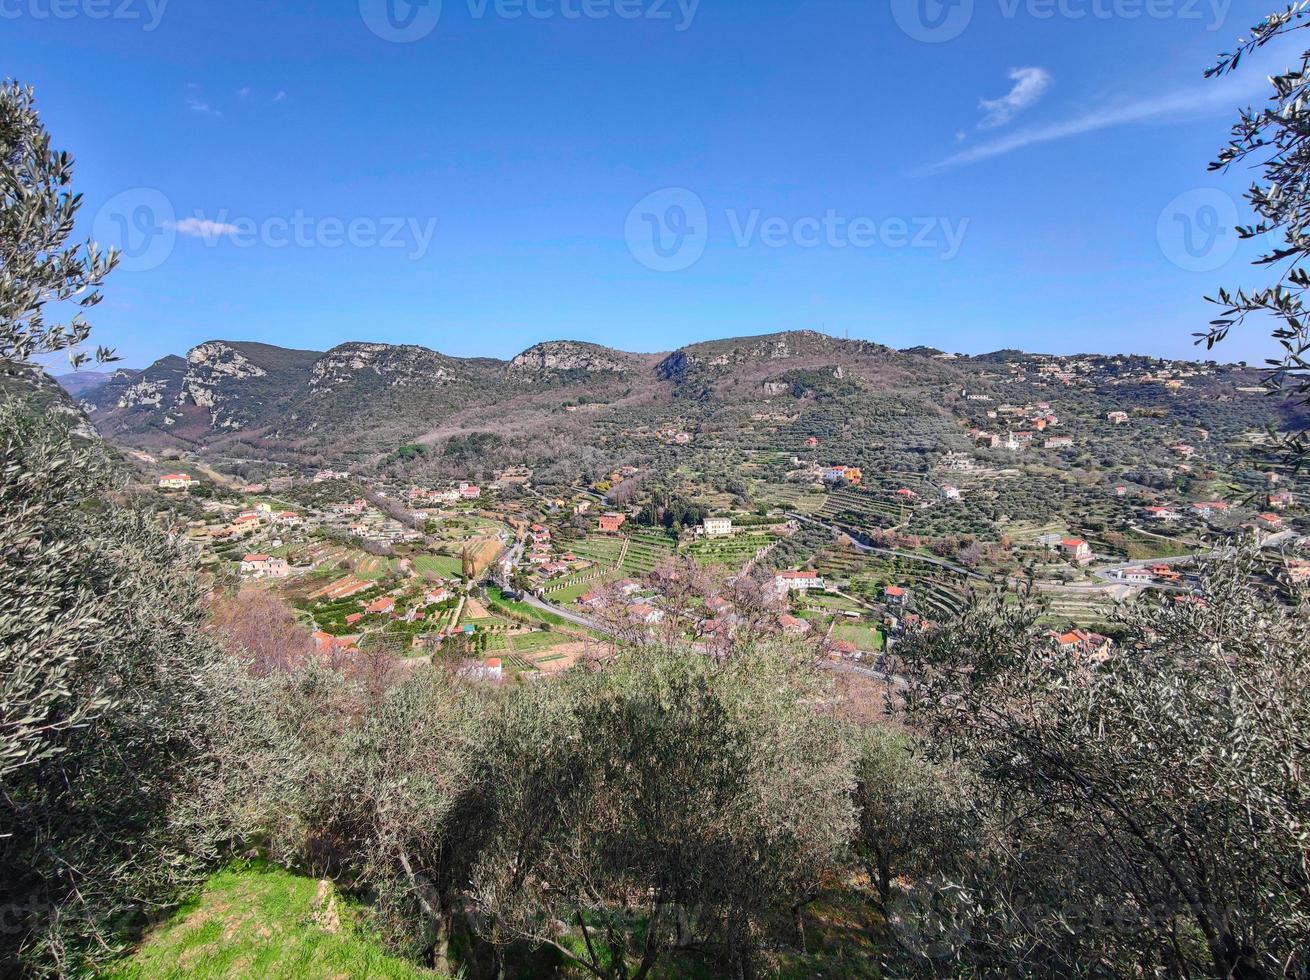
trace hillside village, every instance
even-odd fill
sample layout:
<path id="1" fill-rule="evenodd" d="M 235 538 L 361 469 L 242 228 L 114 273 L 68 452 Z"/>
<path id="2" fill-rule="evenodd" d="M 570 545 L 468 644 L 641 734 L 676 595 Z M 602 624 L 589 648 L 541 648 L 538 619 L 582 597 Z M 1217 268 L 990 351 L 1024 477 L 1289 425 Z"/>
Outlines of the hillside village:
<path id="1" fill-rule="evenodd" d="M 959 611 L 970 594 L 1034 588 L 1047 603 L 1051 643 L 1096 658 L 1113 655 L 1116 609 L 1154 595 L 1174 603 L 1193 602 L 1199 561 L 1234 539 L 1254 539 L 1268 556 L 1266 580 L 1293 591 L 1310 582 L 1310 521 L 1300 478 L 1256 463 L 1260 432 L 1226 423 L 1225 412 L 1259 396 L 1248 384 L 1206 382 L 1232 369 L 1136 358 L 1010 358 L 976 367 L 977 381 L 956 404 L 954 429 L 915 469 L 886 466 L 847 429 L 835 438 L 828 425 L 830 401 L 800 392 L 816 424 L 805 433 L 805 415 L 754 413 L 757 424 L 780 421 L 765 446 L 723 446 L 723 434 L 685 417 L 622 429 L 610 457 L 631 460 L 567 482 L 507 451 L 496 468 L 497 442 L 466 471 L 470 479 L 423 479 L 424 453 L 404 464 L 352 468 L 269 466 L 252 482 L 249 463 L 224 476 L 197 454 L 132 452 L 164 511 L 173 508 L 217 575 L 273 594 L 289 605 L 325 655 L 380 649 L 405 660 L 438 659 L 482 680 L 547 676 L 620 642 L 689 642 L 708 650 L 730 649 L 737 635 L 765 632 L 813 645 L 833 668 L 882 676 L 896 672 L 895 647 L 908 630 L 930 629 Z M 1208 383 L 1209 425 L 1179 424 L 1174 406 L 1196 412 L 1188 390 Z M 1023 399 L 984 394 L 1000 390 L 1024 392 Z M 934 352 L 930 359 L 950 364 L 958 358 Z M 1167 401 L 1142 398 L 1143 385 Z"/>

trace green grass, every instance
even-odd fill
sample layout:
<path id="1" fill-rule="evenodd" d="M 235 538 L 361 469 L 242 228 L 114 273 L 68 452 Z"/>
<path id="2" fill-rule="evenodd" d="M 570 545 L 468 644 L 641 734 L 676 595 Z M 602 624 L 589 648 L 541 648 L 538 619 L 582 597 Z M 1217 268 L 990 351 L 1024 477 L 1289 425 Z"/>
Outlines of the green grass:
<path id="1" fill-rule="evenodd" d="M 806 595 L 801 604 L 805 607 L 814 607 L 825 610 L 830 610 L 864 612 L 864 608 L 860 604 L 843 596 L 812 593 Z"/>
<path id="2" fill-rule="evenodd" d="M 224 978 L 233 977 L 298 978 L 345 977 L 400 978 L 435 977 L 439 975 L 387 953 L 364 928 L 361 910 L 328 889 L 328 897 L 335 896 L 336 928 L 315 901 L 320 883 L 270 866 L 252 865 L 233 867 L 212 877 L 199 896 L 179 909 L 169 921 L 149 934 L 134 953 L 103 974 L 113 980 L 152 980 L 156 978 Z"/>
<path id="3" fill-rule="evenodd" d="M 834 627 L 832 633 L 833 638 L 854 644 L 858 649 L 868 652 L 875 652 L 883 649 L 885 644 L 882 630 L 870 624 L 851 621 L 852 622 L 838 622 Z"/>
<path id="4" fill-rule="evenodd" d="M 588 592 L 601 590 L 607 583 L 620 577 L 620 573 L 612 572 L 600 577 L 578 581 L 572 580 L 565 580 L 569 583 L 557 589 L 552 589 L 549 594 L 550 601 L 557 605 L 566 605 L 573 602 Z"/>
<path id="5" fill-rule="evenodd" d="M 507 611 L 539 621 L 556 625 L 562 625 L 566 622 L 562 617 L 524 602 L 507 600 L 497 586 L 488 587 L 489 607 L 493 612 L 500 611 Z"/>
<path id="6" fill-rule="evenodd" d="M 446 578 L 459 578 L 462 573 L 462 563 L 460 558 L 454 556 L 440 555 L 419 555 L 414 558 L 412 562 L 414 570 L 421 574 L 429 573 Z"/>
<path id="7" fill-rule="evenodd" d="M 514 651 L 521 654 L 532 654 L 546 650 L 570 641 L 569 637 L 550 632 L 539 631 L 530 633 L 516 634 L 510 638 Z"/>
<path id="8" fill-rule="evenodd" d="M 355 574 L 359 579 L 374 581 L 385 577 L 393 572 L 395 563 L 393 559 L 383 557 L 364 555 L 357 564 Z"/>

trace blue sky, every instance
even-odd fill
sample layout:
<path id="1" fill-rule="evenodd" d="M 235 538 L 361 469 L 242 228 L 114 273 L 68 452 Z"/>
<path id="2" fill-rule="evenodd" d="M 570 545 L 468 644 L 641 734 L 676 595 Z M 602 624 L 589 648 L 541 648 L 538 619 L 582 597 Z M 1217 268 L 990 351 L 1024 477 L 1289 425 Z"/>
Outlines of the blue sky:
<path id="1" fill-rule="evenodd" d="M 1268 50 L 1231 79 L 1206 83 L 1200 74 L 1264 9 L 1232 0 L 934 0 L 480 0 L 321 0 L 0 0 L 0 55 L 9 75 L 33 85 L 56 145 L 77 155 L 85 234 L 128 245 L 132 256 L 109 280 L 94 334 L 134 367 L 216 336 L 322 349 L 350 339 L 419 343 L 451 354 L 508 356 L 541 339 L 578 338 L 634 350 L 667 350 L 697 340 L 809 327 L 904 347 L 923 343 L 951 350 L 1127 351 L 1191 357 L 1215 285 L 1252 282 L 1249 246 L 1232 247 L 1244 174 L 1212 176 L 1204 167 L 1225 139 L 1237 105 L 1264 98 L 1264 73 L 1285 67 L 1293 47 Z M 1262 331 L 1252 330 L 1221 347 L 1222 358 L 1258 360 L 1270 352 Z"/>

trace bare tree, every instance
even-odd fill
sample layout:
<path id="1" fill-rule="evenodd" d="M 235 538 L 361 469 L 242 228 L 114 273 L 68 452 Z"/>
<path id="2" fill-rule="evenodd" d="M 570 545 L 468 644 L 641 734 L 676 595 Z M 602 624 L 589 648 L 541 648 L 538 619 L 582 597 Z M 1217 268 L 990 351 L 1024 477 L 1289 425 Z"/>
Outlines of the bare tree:
<path id="1" fill-rule="evenodd" d="M 228 652 L 246 665 L 253 675 L 262 676 L 279 671 L 283 672 L 298 667 L 314 654 L 315 648 L 312 637 L 281 600 L 263 589 L 247 587 L 231 595 L 220 593 L 215 595 L 211 608 L 211 627 L 219 641 Z"/>

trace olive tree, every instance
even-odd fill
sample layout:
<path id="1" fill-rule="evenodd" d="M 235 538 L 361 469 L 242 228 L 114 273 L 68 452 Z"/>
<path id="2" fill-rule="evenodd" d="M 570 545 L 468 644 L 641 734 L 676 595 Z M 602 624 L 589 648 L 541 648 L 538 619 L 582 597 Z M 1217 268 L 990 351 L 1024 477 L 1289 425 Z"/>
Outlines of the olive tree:
<path id="1" fill-rule="evenodd" d="M 0 971 L 72 972 L 113 951 L 126 932 L 175 899 L 211 857 L 217 841 L 203 811 L 191 805 L 210 767 L 208 726 L 223 700 L 229 663 L 205 632 L 205 593 L 192 558 L 155 519 L 117 494 L 112 464 L 101 446 L 74 435 L 56 413 L 42 413 L 29 402 L 14 400 L 0 406 L 0 764 L 0 903 L 7 919 L 0 931 Z M 32 392 L 27 360 L 66 350 L 75 365 L 87 360 L 77 349 L 90 335 L 84 312 L 100 300 L 99 285 L 116 260 L 93 245 L 68 244 L 82 199 L 71 190 L 72 160 L 52 149 L 28 88 L 10 82 L 0 86 L 0 371 L 11 377 L 10 390 Z M 47 306 L 75 308 L 67 323 L 47 322 Z"/>
<path id="2" fill-rule="evenodd" d="M 18 402 L 0 406 L 0 766 L 0 902 L 7 916 L 0 943 L 6 966 L 68 971 L 83 960 L 106 952 L 149 911 L 171 901 L 207 861 L 213 841 L 202 814 L 188 805 L 209 767 L 207 734 L 212 713 L 222 709 L 228 661 L 204 631 L 206 596 L 193 561 L 152 517 L 129 506 L 105 504 L 113 468 L 97 445 L 79 446 L 61 422 L 29 416 Z"/>
<path id="3" fill-rule="evenodd" d="M 1222 308 L 1203 336 L 1211 348 L 1250 316 L 1267 316 L 1275 322 L 1272 335 L 1282 350 L 1280 359 L 1270 359 L 1267 386 L 1292 398 L 1300 406 L 1310 405 L 1310 366 L 1305 358 L 1310 349 L 1310 326 L 1304 301 L 1310 278 L 1306 263 L 1310 253 L 1310 100 L 1310 51 L 1305 51 L 1291 68 L 1270 78 L 1271 92 L 1265 106 L 1243 109 L 1227 143 L 1209 169 L 1223 171 L 1237 164 L 1260 171 L 1261 179 L 1252 182 L 1245 194 L 1257 220 L 1235 229 L 1241 239 L 1265 238 L 1269 244 L 1253 262 L 1268 271 L 1268 283 L 1254 288 L 1221 289 L 1209 300 Z M 1243 58 L 1276 38 L 1307 26 L 1307 0 L 1301 0 L 1262 19 L 1239 44 L 1206 72 L 1207 77 L 1217 77 L 1237 70 Z M 1283 448 L 1299 466 L 1310 454 L 1310 434 L 1303 431 L 1285 438 Z"/>
<path id="4" fill-rule="evenodd" d="M 712 951 L 739 976 L 752 972 L 760 928 L 790 921 L 817 892 L 822 875 L 836 867 L 853 824 L 849 756 L 836 724 L 821 711 L 825 689 L 811 663 L 758 647 L 721 664 L 699 652 L 650 649 L 621 653 L 601 670 L 573 674 L 554 684 L 532 686 L 506 701 L 488 736 L 481 763 L 492 823 L 472 891 L 490 938 L 503 944 L 518 939 L 551 947 L 567 960 L 598 977 L 642 979 L 675 947 Z"/>
<path id="5" fill-rule="evenodd" d="M 886 911 L 892 907 L 898 879 L 921 880 L 939 872 L 954 869 L 972 837 L 966 794 L 947 774 L 924 759 L 912 738 L 878 724 L 855 731 L 855 802 L 858 818 L 851 846 L 858 863 L 868 877 L 879 905 Z"/>
<path id="6" fill-rule="evenodd" d="M 35 107 L 33 90 L 16 82 L 0 84 L 0 361 L 25 362 L 39 355 L 68 351 L 75 367 L 90 359 L 78 350 L 91 334 L 84 312 L 101 301 L 100 284 L 119 258 L 113 250 L 101 251 L 95 243 L 69 244 L 82 196 L 72 191 L 73 160 L 67 153 L 51 149 L 51 140 Z M 71 304 L 75 312 L 66 323 L 47 323 L 46 306 Z M 95 356 L 100 360 L 112 360 L 112 352 L 101 346 Z"/>
<path id="7" fill-rule="evenodd" d="M 1231 977 L 1302 975 L 1310 968 L 1310 785 L 1306 736 L 1310 719 L 1310 624 L 1301 605 L 1285 606 L 1251 583 L 1262 580 L 1258 553 L 1209 562 L 1199 595 L 1143 604 L 1122 622 L 1124 639 L 1102 659 L 1058 648 L 1038 623 L 1039 607 L 996 598 L 978 603 L 952 626 L 909 639 L 900 649 L 912 684 L 904 696 L 909 716 L 936 757 L 956 759 L 973 781 L 972 807 L 980 828 L 976 858 L 959 871 L 939 869 L 936 887 L 920 893 L 935 929 L 917 934 L 920 963 L 940 955 L 967 972 L 1014 970 L 1084 974 L 1128 971 Z"/>

